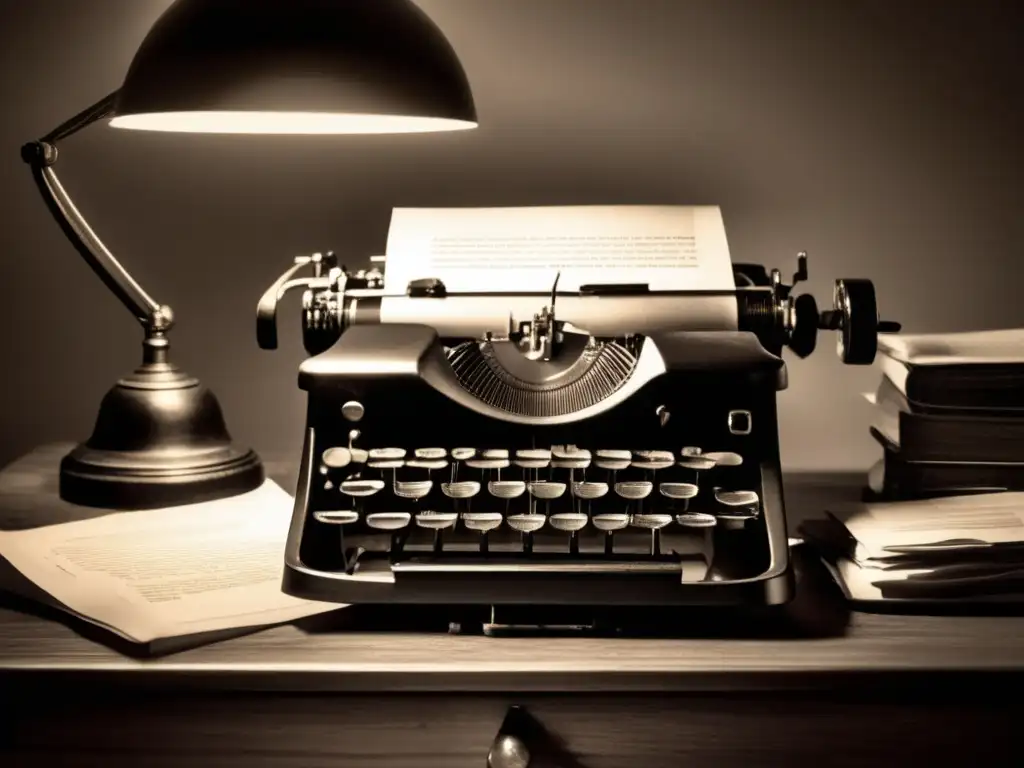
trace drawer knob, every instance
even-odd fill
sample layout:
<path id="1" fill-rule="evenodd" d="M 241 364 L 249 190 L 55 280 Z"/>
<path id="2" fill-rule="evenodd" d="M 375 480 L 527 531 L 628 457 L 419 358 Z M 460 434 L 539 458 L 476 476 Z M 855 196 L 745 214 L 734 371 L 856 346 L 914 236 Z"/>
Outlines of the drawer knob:
<path id="1" fill-rule="evenodd" d="M 508 710 L 487 757 L 487 768 L 579 768 L 583 768 L 579 761 L 568 751 L 565 745 L 528 712 L 521 706 L 512 706 Z"/>
<path id="2" fill-rule="evenodd" d="M 527 768 L 530 764 L 530 753 L 526 745 L 520 738 L 508 733 L 500 733 L 495 740 L 488 755 L 487 762 L 487 768 Z"/>

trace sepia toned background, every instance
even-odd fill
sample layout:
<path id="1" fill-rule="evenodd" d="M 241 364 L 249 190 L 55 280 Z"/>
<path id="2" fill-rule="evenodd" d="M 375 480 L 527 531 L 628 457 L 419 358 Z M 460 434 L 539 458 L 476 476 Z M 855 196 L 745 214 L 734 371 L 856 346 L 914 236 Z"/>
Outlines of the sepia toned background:
<path id="1" fill-rule="evenodd" d="M 884 314 L 914 333 L 1024 325 L 1018 262 L 1022 255 L 1020 13 L 1013 2 L 881 0 L 419 0 L 458 50 L 474 90 L 482 126 L 476 132 L 434 136 L 289 138 L 138 135 L 95 126 L 62 144 L 60 176 L 99 235 L 157 299 L 176 308 L 175 359 L 215 389 L 237 440 L 276 457 L 298 451 L 305 406 L 295 378 L 302 355 L 295 298 L 282 311 L 282 348 L 271 354 L 255 347 L 256 299 L 297 254 L 333 249 L 352 267 L 383 250 L 391 206 L 671 203 L 721 205 L 734 259 L 793 270 L 799 249 L 811 253 L 811 290 L 828 305 L 834 277 L 874 279 Z M 86 439 L 104 391 L 139 361 L 138 327 L 69 247 L 46 211 L 18 154 L 20 143 L 39 136 L 117 87 L 139 41 L 170 0 L 39 0 L 0 7 L 0 200 L 1 361 L 0 464 L 45 441 Z M 784 463 L 790 469 L 866 468 L 875 457 L 860 393 L 875 386 L 873 371 L 841 366 L 827 337 L 810 360 L 791 359 L 791 387 L 780 396 Z"/>

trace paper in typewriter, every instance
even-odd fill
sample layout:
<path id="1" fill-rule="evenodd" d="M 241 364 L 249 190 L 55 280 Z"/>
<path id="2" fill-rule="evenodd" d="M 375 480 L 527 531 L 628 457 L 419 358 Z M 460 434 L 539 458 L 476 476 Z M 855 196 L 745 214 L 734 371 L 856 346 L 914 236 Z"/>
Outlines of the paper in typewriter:
<path id="1" fill-rule="evenodd" d="M 572 292 L 587 284 L 647 284 L 651 291 L 733 291 L 735 285 L 722 214 L 717 206 L 568 206 L 562 207 L 462 208 L 438 209 L 400 208 L 393 210 L 386 254 L 385 287 L 388 294 L 402 294 L 413 279 L 439 278 L 450 293 L 549 293 L 559 272 L 558 291 Z"/>

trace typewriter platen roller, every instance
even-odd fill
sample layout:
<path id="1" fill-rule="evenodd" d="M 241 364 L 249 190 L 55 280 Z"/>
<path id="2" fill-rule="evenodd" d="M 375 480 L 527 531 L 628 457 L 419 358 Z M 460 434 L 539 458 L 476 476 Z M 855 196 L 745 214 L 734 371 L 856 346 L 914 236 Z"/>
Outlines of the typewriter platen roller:
<path id="1" fill-rule="evenodd" d="M 258 308 L 257 335 L 262 348 L 277 347 L 277 302 L 291 289 L 303 290 L 302 335 L 309 357 L 300 367 L 299 382 L 309 399 L 294 514 L 286 548 L 285 591 L 296 596 L 345 603 L 606 606 L 786 603 L 792 593 L 775 398 L 787 383 L 784 348 L 804 357 L 814 350 L 820 330 L 837 331 L 839 356 L 848 364 L 871 364 L 879 333 L 897 331 L 898 324 L 880 322 L 872 284 L 865 280 L 837 280 L 832 310 L 820 311 L 811 295 L 794 296 L 793 287 L 808 276 L 804 253 L 789 286 L 778 271 L 747 264 L 734 264 L 735 291 L 662 293 L 643 285 L 589 285 L 571 293 L 559 292 L 558 281 L 533 295 L 449 294 L 442 280 L 426 277 L 409 284 L 403 293 L 385 293 L 380 269 L 350 273 L 329 253 L 300 259 L 267 291 Z"/>

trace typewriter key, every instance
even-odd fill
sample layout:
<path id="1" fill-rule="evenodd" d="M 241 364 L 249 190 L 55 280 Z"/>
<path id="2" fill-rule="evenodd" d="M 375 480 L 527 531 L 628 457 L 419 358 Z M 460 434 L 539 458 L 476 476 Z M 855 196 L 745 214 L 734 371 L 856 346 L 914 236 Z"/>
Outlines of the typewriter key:
<path id="1" fill-rule="evenodd" d="M 558 513 L 550 516 L 549 523 L 555 529 L 570 534 L 569 548 L 570 554 L 577 554 L 579 551 L 579 541 L 578 534 L 586 526 L 589 521 L 589 517 L 585 514 L 579 513 Z"/>
<path id="2" fill-rule="evenodd" d="M 474 481 L 459 481 L 461 482 L 445 483 L 441 483 L 441 490 L 446 497 L 453 499 L 468 499 L 477 495 L 481 488 L 481 483 Z"/>
<path id="3" fill-rule="evenodd" d="M 566 532 L 578 532 L 584 528 L 589 520 L 587 515 L 580 513 L 557 513 L 549 517 L 550 523 L 555 529 Z"/>
<path id="4" fill-rule="evenodd" d="M 543 528 L 547 520 L 545 515 L 536 513 L 510 515 L 507 520 L 509 527 L 518 532 L 526 534 L 535 532 Z"/>
<path id="5" fill-rule="evenodd" d="M 477 452 L 475 448 L 454 448 L 451 452 L 452 459 L 459 461 L 464 461 L 473 458 Z"/>
<path id="6" fill-rule="evenodd" d="M 540 469 L 545 468 L 549 465 L 551 457 L 551 451 L 542 449 L 525 449 L 516 451 L 516 457 L 514 462 L 518 467 L 526 469 Z"/>
<path id="7" fill-rule="evenodd" d="M 322 461 L 325 466 L 331 469 L 340 469 L 349 465 L 352 460 L 352 453 L 347 447 L 332 447 L 325 450 L 322 455 Z"/>
<path id="8" fill-rule="evenodd" d="M 537 499 L 542 500 L 551 500 L 559 498 L 563 495 L 567 487 L 566 483 L 551 481 L 536 481 L 527 484 L 527 488 L 530 494 Z"/>
<path id="9" fill-rule="evenodd" d="M 544 515 L 535 513 L 521 514 L 509 516 L 506 521 L 511 529 L 522 534 L 523 540 L 523 553 L 531 553 L 533 550 L 533 533 L 541 529 L 544 525 L 547 519 Z"/>
<path id="10" fill-rule="evenodd" d="M 688 500 L 693 498 L 698 494 L 699 490 L 697 485 L 689 483 L 673 482 L 666 482 L 659 485 L 659 491 L 663 497 L 675 500 Z"/>
<path id="11" fill-rule="evenodd" d="M 631 524 L 635 527 L 651 531 L 651 556 L 656 557 L 661 554 L 660 539 L 661 529 L 672 523 L 672 516 L 668 514 L 656 513 L 642 513 L 640 514 L 634 514 L 631 518 Z"/>
<path id="12" fill-rule="evenodd" d="M 404 459 L 407 452 L 404 448 L 378 448 L 367 451 L 370 461 L 391 461 Z"/>
<path id="13" fill-rule="evenodd" d="M 435 471 L 443 469 L 449 465 L 446 459 L 412 459 L 405 462 L 406 468 L 412 468 L 425 469 L 429 471 Z"/>
<path id="14" fill-rule="evenodd" d="M 457 513 L 450 512 L 424 511 L 417 514 L 415 519 L 417 526 L 425 529 L 434 530 L 442 530 L 448 528 L 454 527 L 458 519 Z"/>
<path id="15" fill-rule="evenodd" d="M 316 511 L 313 515 L 315 520 L 324 524 L 339 525 L 347 525 L 352 524 L 358 521 L 359 516 L 357 512 L 344 510 L 340 511 L 330 510 L 332 511 Z"/>
<path id="16" fill-rule="evenodd" d="M 350 479 L 342 482 L 340 488 L 341 493 L 353 497 L 368 497 L 377 493 L 383 489 L 385 485 L 383 481 L 375 479 Z"/>
<path id="17" fill-rule="evenodd" d="M 417 514 L 415 520 L 418 527 L 434 531 L 433 549 L 435 554 L 443 552 L 443 530 L 454 527 L 458 517 L 456 513 L 450 513 L 430 511 L 425 511 Z"/>
<path id="18" fill-rule="evenodd" d="M 418 500 L 427 496 L 433 487 L 433 481 L 429 480 L 423 481 L 395 481 L 393 484 L 393 491 L 396 496 L 403 499 Z"/>
<path id="19" fill-rule="evenodd" d="M 689 512 L 676 515 L 676 522 L 681 526 L 689 528 L 709 528 L 714 527 L 717 523 L 717 518 L 711 514 L 699 512 Z"/>
<path id="20" fill-rule="evenodd" d="M 616 471 L 623 470 L 629 467 L 632 460 L 632 452 L 628 450 L 598 450 L 596 453 L 596 466 L 601 469 Z"/>
<path id="21" fill-rule="evenodd" d="M 444 460 L 447 456 L 447 451 L 443 448 L 421 448 L 415 450 L 415 458 L 421 460 Z"/>
<path id="22" fill-rule="evenodd" d="M 615 484 L 614 488 L 617 495 L 626 500 L 641 500 L 647 498 L 653 490 L 653 483 L 646 481 L 623 481 Z"/>
<path id="23" fill-rule="evenodd" d="M 497 459 L 504 460 L 509 460 L 509 451 L 506 449 L 486 449 L 480 452 L 481 459 L 493 460 Z"/>
<path id="24" fill-rule="evenodd" d="M 401 459 L 381 459 L 373 460 L 371 459 L 366 466 L 371 469 L 389 469 L 393 470 L 401 468 L 405 465 L 405 461 Z"/>
<path id="25" fill-rule="evenodd" d="M 715 499 L 721 504 L 730 507 L 758 506 L 759 502 L 759 497 L 756 492 L 747 490 L 735 491 L 729 491 L 721 489 L 715 489 Z"/>
<path id="26" fill-rule="evenodd" d="M 714 459 L 703 456 L 684 456 L 681 460 L 677 462 L 678 466 L 697 471 L 706 471 L 714 468 L 717 465 Z"/>
<path id="27" fill-rule="evenodd" d="M 462 515 L 463 521 L 467 529 L 482 533 L 486 533 L 496 529 L 500 526 L 503 520 L 501 513 L 489 512 L 467 512 Z"/>
<path id="28" fill-rule="evenodd" d="M 484 512 L 482 513 L 473 513 L 467 512 L 462 515 L 463 522 L 467 529 L 481 534 L 479 548 L 481 553 L 486 554 L 489 550 L 488 534 L 499 527 L 503 520 L 503 516 L 499 513 Z"/>
<path id="29" fill-rule="evenodd" d="M 741 455 L 733 452 L 708 452 L 703 456 L 714 461 L 716 466 L 723 467 L 734 467 L 742 465 L 743 459 Z"/>
<path id="30" fill-rule="evenodd" d="M 511 465 L 508 459 L 496 458 L 476 458 L 465 461 L 466 466 L 472 469 L 487 470 L 498 470 L 507 468 Z"/>
<path id="31" fill-rule="evenodd" d="M 655 471 L 673 466 L 675 463 L 674 455 L 670 452 L 664 451 L 636 451 L 632 461 L 632 467 Z"/>
<path id="32" fill-rule="evenodd" d="M 492 481 L 488 483 L 488 490 L 491 495 L 499 499 L 508 500 L 517 498 L 523 494 L 526 490 L 526 483 L 522 481 Z"/>
<path id="33" fill-rule="evenodd" d="M 614 533 L 628 527 L 630 520 L 630 515 L 623 513 L 602 513 L 592 517 L 592 523 L 596 529 L 605 533 L 605 546 L 604 550 L 606 554 L 613 554 L 614 550 Z"/>
<path id="34" fill-rule="evenodd" d="M 381 512 L 369 514 L 366 518 L 366 522 L 369 527 L 377 530 L 386 531 L 394 531 L 402 529 L 409 525 L 411 518 L 411 514 L 403 512 Z"/>
<path id="35" fill-rule="evenodd" d="M 573 495 L 580 499 L 588 501 L 601 498 L 608 493 L 609 487 L 607 483 L 601 482 L 595 482 L 581 481 L 572 483 L 572 489 Z"/>
<path id="36" fill-rule="evenodd" d="M 532 461 L 536 460 L 541 461 L 549 461 L 552 456 L 552 451 L 545 449 L 522 449 L 516 451 L 516 458 L 519 459 Z"/>

